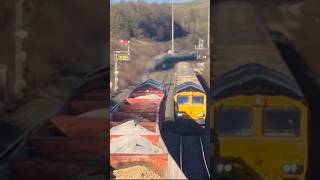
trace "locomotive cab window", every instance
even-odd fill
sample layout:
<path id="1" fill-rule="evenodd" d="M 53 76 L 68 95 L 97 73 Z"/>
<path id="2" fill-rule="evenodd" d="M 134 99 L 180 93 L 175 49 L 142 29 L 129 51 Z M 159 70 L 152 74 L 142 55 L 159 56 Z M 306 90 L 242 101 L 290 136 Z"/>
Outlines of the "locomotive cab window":
<path id="1" fill-rule="evenodd" d="M 202 96 L 193 96 L 192 99 L 192 103 L 194 104 L 203 105 L 204 103 L 204 97 Z"/>
<path id="2" fill-rule="evenodd" d="M 301 114 L 300 110 L 296 109 L 279 109 L 269 108 L 271 109 L 266 109 L 264 110 L 263 119 L 263 132 L 265 136 L 299 136 L 300 134 L 300 124 Z"/>
<path id="3" fill-rule="evenodd" d="M 189 96 L 178 96 L 177 99 L 177 103 L 180 105 L 184 105 L 189 104 Z"/>
<path id="4" fill-rule="evenodd" d="M 248 136 L 252 135 L 253 131 L 253 113 L 251 109 L 247 108 L 221 108 L 216 111 L 215 116 L 215 126 L 218 136 Z"/>

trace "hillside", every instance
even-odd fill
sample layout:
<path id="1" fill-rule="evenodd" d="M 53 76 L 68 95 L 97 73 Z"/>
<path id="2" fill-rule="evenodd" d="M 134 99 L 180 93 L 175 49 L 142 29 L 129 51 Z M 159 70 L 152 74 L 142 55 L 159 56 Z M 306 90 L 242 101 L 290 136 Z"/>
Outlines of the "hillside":
<path id="1" fill-rule="evenodd" d="M 111 4 L 110 34 L 111 34 L 110 48 L 111 52 L 121 48 L 118 44 L 119 39 L 131 39 L 132 61 L 121 65 L 119 69 L 120 73 L 120 80 L 119 84 L 121 89 L 127 88 L 130 85 L 139 83 L 141 79 L 141 75 L 144 71 L 146 62 L 155 56 L 162 53 L 171 48 L 171 8 L 170 4 L 149 4 L 141 2 L 137 3 L 123 3 Z M 207 39 L 207 0 L 199 0 L 189 3 L 178 3 L 174 5 L 175 11 L 175 49 L 179 51 L 189 51 L 193 50 L 194 46 L 198 41 L 199 36 L 203 39 Z M 113 55 L 110 53 L 110 64 L 111 73 L 114 69 Z M 110 80 L 113 81 L 113 75 Z"/>
<path id="2" fill-rule="evenodd" d="M 150 4 L 143 2 L 132 3 L 122 2 L 121 3 L 111 4 L 110 21 L 110 33 L 112 37 L 117 37 L 126 39 L 135 38 L 146 38 L 158 41 L 169 41 L 171 38 L 171 4 Z M 174 4 L 175 18 L 175 38 L 183 38 L 189 35 L 197 36 L 196 41 L 199 36 L 202 38 L 206 38 L 207 30 L 207 14 L 208 0 L 197 0 L 189 3 L 178 3 Z"/>
<path id="3" fill-rule="evenodd" d="M 178 48 L 183 49 L 189 49 L 193 48 L 196 43 L 198 42 L 198 38 L 202 38 L 205 42 L 204 41 L 205 46 L 207 44 L 206 39 L 207 39 L 208 19 L 208 0 L 195 0 L 195 1 L 188 3 L 178 3 L 174 5 L 176 14 L 175 13 L 176 21 L 180 22 L 182 27 L 189 33 L 187 37 L 183 37 L 180 41 L 180 39 L 177 40 L 177 44 Z M 185 43 L 185 42 L 189 42 L 190 43 Z"/>
<path id="4" fill-rule="evenodd" d="M 180 3 L 175 5 L 176 18 L 181 24 L 183 28 L 191 34 L 198 36 L 199 36 L 204 39 L 208 38 L 207 37 L 208 21 L 208 1 L 206 0 L 199 0 L 188 3 L 180 4 Z"/>

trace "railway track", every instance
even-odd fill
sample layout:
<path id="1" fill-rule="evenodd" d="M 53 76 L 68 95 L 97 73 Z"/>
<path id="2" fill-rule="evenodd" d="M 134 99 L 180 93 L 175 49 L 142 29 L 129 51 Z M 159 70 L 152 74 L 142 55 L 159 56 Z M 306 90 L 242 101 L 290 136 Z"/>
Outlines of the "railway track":
<path id="1" fill-rule="evenodd" d="M 177 163 L 180 163 L 180 167 L 188 179 L 210 179 L 210 164 L 207 163 L 210 161 L 209 155 L 210 153 L 210 138 L 206 138 L 204 141 L 204 134 L 203 130 L 199 132 L 195 132 L 184 124 L 178 123 L 175 122 L 174 113 L 174 104 L 173 100 L 174 92 L 174 68 L 170 69 L 162 70 L 146 73 L 143 79 L 155 79 L 162 82 L 165 86 L 166 90 L 166 99 L 164 124 L 161 128 L 162 135 L 164 139 L 166 145 L 170 153 L 173 157 Z M 197 67 L 198 62 L 190 62 Z"/>
<path id="2" fill-rule="evenodd" d="M 165 117 L 164 121 L 174 121 L 174 101 L 173 103 L 174 95 L 174 86 L 172 82 L 172 77 L 174 76 L 174 72 L 175 71 L 171 70 L 166 73 L 165 74 L 163 78 L 163 83 L 165 84 L 166 92 L 166 100 Z"/>
<path id="3" fill-rule="evenodd" d="M 179 155 L 180 167 L 189 179 L 210 179 L 211 175 L 210 172 L 210 168 L 207 162 L 207 158 L 206 157 L 207 153 L 205 151 L 203 138 L 200 136 L 185 136 L 181 135 L 180 138 L 180 153 Z"/>
<path id="4" fill-rule="evenodd" d="M 169 136 L 166 139 L 171 152 L 175 158 L 176 161 L 180 163 L 180 168 L 189 179 L 210 179 L 211 176 L 210 171 L 210 165 L 206 162 L 209 162 L 209 148 L 210 141 L 204 141 L 203 133 L 198 133 L 194 132 L 190 129 L 179 123 L 175 123 L 174 112 L 174 105 L 173 101 L 174 91 L 174 69 L 171 69 L 165 72 L 162 72 L 162 81 L 164 85 L 165 83 L 167 93 L 166 106 L 165 121 L 172 121 L 175 127 L 174 132 L 166 132 L 166 130 L 163 130 L 164 135 Z M 184 128 L 188 129 L 182 130 Z M 195 65 L 195 63 L 192 64 Z"/>
<path id="5" fill-rule="evenodd" d="M 173 106 L 174 87 L 172 82 L 174 74 L 174 70 L 173 69 L 170 69 L 166 70 L 161 70 L 147 73 L 143 75 L 142 80 L 152 79 L 157 80 L 161 82 L 165 85 L 166 91 L 165 103 L 166 103 L 165 113 L 165 117 L 164 121 L 173 121 L 174 119 L 174 104 Z"/>

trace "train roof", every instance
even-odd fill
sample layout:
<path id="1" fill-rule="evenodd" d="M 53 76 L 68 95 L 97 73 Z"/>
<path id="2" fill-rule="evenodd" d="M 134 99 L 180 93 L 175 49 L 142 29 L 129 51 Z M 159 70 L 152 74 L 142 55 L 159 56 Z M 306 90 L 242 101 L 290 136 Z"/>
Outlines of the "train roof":
<path id="1" fill-rule="evenodd" d="M 196 75 L 193 70 L 192 65 L 189 63 L 191 62 L 180 62 L 175 65 L 176 77 L 176 82 L 175 80 L 176 85 L 175 90 L 176 93 L 190 91 L 203 92 L 204 94 L 204 90 Z"/>
<path id="2" fill-rule="evenodd" d="M 252 63 L 257 63 L 280 72 L 282 72 L 293 78 L 292 74 L 283 60 L 269 33 L 267 31 L 258 16 L 255 8 L 250 3 L 231 1 L 222 1 L 215 6 L 214 13 L 214 29 L 213 31 L 215 39 L 215 45 L 213 51 L 214 58 L 215 60 L 213 64 L 215 71 L 215 75 L 218 76 L 226 72 L 234 69 L 241 65 Z"/>
<path id="3" fill-rule="evenodd" d="M 144 82 L 138 85 L 135 89 L 136 89 L 146 86 L 151 86 L 156 88 L 162 91 L 165 91 L 165 87 L 164 84 L 159 81 L 151 79 L 150 79 L 148 80 L 147 80 Z"/>
<path id="4" fill-rule="evenodd" d="M 195 74 L 193 70 L 192 65 L 188 62 L 178 62 L 175 66 L 175 70 L 177 75 L 182 76 L 195 76 Z"/>
<path id="5" fill-rule="evenodd" d="M 176 93 L 187 91 L 194 91 L 203 92 L 203 93 L 205 92 L 202 86 L 198 84 L 196 84 L 192 82 L 186 82 L 184 83 L 183 83 L 177 86 L 176 87 L 175 89 Z"/>
<path id="6" fill-rule="evenodd" d="M 222 75 L 221 77 L 214 80 L 214 90 L 212 94 L 215 100 L 236 95 L 251 94 L 266 94 L 275 95 L 273 94 L 288 96 L 297 99 L 304 99 L 304 97 L 298 86 L 294 80 L 283 73 L 275 71 L 259 64 L 246 64 L 248 65 L 240 66 L 237 68 Z"/>
<path id="7" fill-rule="evenodd" d="M 214 89 L 213 94 L 214 98 L 218 98 L 233 94 L 245 93 L 249 93 L 247 87 L 256 93 L 275 93 L 275 91 L 282 94 L 297 98 L 303 98 L 303 94 L 300 89 L 285 62 L 282 58 L 274 42 L 259 18 L 255 9 L 250 3 L 231 1 L 223 1 L 214 6 L 214 28 L 215 46 L 213 50 L 214 59 L 213 64 L 213 72 L 216 79 L 213 80 Z M 259 86 L 269 89 L 259 89 Z"/>

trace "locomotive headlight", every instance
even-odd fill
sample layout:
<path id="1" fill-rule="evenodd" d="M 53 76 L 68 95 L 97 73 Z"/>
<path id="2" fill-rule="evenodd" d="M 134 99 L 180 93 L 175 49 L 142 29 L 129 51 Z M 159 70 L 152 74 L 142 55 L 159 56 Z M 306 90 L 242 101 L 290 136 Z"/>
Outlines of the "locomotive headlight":
<path id="1" fill-rule="evenodd" d="M 284 165 L 283 166 L 283 173 L 288 174 L 299 174 L 303 173 L 303 167 L 302 165 L 294 164 L 286 164 Z"/>
<path id="2" fill-rule="evenodd" d="M 287 164 L 283 166 L 283 172 L 286 173 L 290 173 L 291 168 L 290 165 Z"/>
<path id="3" fill-rule="evenodd" d="M 231 172 L 233 168 L 231 164 L 219 164 L 216 166 L 216 171 L 219 173 L 227 172 L 225 173 Z"/>
<path id="4" fill-rule="evenodd" d="M 183 114 L 178 112 L 177 115 L 178 117 L 182 117 Z"/>
<path id="5" fill-rule="evenodd" d="M 226 172 L 230 172 L 232 169 L 232 165 L 231 164 L 228 164 L 224 165 L 224 171 Z"/>
<path id="6" fill-rule="evenodd" d="M 220 173 L 224 171 L 224 165 L 222 164 L 218 164 L 216 168 L 218 173 Z"/>
<path id="7" fill-rule="evenodd" d="M 199 117 L 203 117 L 205 115 L 203 113 L 199 113 L 198 116 Z"/>
<path id="8" fill-rule="evenodd" d="M 297 173 L 298 171 L 298 165 L 294 164 L 291 165 L 291 170 L 293 173 Z"/>

